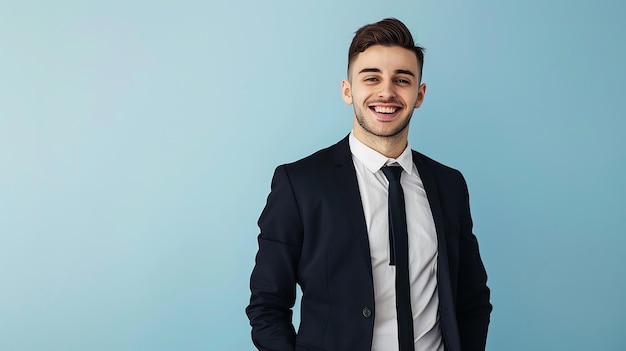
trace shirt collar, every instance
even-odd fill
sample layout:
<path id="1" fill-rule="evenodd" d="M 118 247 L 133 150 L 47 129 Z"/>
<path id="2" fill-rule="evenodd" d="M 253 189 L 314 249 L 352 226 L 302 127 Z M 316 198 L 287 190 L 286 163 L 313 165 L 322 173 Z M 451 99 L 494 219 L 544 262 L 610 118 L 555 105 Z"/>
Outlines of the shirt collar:
<path id="1" fill-rule="evenodd" d="M 405 172 L 412 175 L 413 166 L 412 153 L 408 141 L 405 149 L 397 159 L 389 158 L 370 148 L 355 137 L 353 132 L 351 131 L 349 138 L 349 146 L 354 157 L 355 157 L 365 165 L 367 169 L 374 173 L 381 169 L 382 167 L 396 163 L 402 167 Z"/>

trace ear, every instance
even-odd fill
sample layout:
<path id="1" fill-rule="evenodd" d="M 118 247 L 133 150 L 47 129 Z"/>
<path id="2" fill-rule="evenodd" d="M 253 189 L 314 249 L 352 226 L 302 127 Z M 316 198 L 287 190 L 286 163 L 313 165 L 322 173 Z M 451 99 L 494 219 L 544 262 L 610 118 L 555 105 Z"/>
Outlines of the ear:
<path id="1" fill-rule="evenodd" d="M 342 82 L 341 86 L 342 92 L 342 97 L 345 103 L 349 105 L 351 105 L 353 102 L 350 82 L 348 80 L 344 79 Z"/>
<path id="2" fill-rule="evenodd" d="M 415 106 L 413 107 L 416 108 L 416 109 L 420 107 L 424 100 L 426 89 L 426 84 L 422 83 L 419 87 L 418 90 L 418 95 Z"/>

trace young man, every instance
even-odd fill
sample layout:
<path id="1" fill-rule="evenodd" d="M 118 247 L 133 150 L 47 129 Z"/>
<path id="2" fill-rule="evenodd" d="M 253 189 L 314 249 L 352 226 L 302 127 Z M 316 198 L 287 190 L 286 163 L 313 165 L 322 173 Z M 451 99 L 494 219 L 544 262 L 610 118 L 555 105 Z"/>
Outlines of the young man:
<path id="1" fill-rule="evenodd" d="M 343 101 L 354 106 L 354 122 L 352 132 L 338 143 L 294 163 L 280 166 L 276 169 L 266 206 L 259 219 L 259 248 L 251 278 L 251 299 L 246 311 L 252 327 L 252 339 L 258 350 L 395 351 L 453 351 L 484 350 L 491 309 L 487 279 L 472 227 L 466 183 L 460 173 L 410 149 L 408 131 L 412 114 L 423 102 L 427 86 L 421 82 L 423 50 L 414 44 L 412 36 L 404 24 L 395 19 L 387 19 L 358 29 L 349 50 L 348 77 L 342 83 Z M 291 317 L 298 283 L 303 291 L 300 328 L 296 334 Z"/>

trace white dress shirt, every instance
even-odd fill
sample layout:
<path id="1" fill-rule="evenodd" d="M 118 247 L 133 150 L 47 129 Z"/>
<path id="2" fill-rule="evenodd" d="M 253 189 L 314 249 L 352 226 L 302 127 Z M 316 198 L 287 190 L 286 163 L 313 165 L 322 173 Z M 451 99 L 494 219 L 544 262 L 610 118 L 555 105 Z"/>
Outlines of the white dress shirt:
<path id="1" fill-rule="evenodd" d="M 410 290 L 416 351 L 443 351 L 444 349 L 439 323 L 437 277 L 437 238 L 434 222 L 424 187 L 412 159 L 412 154 L 409 144 L 397 159 L 388 158 L 362 143 L 351 133 L 349 137 L 349 143 L 352 154 L 368 232 L 374 286 L 375 308 L 375 317 L 371 351 L 398 351 L 395 282 L 395 266 L 389 266 L 390 258 L 388 212 L 388 181 L 380 169 L 387 165 L 398 165 L 403 168 L 401 183 L 404 192 L 408 234 Z"/>

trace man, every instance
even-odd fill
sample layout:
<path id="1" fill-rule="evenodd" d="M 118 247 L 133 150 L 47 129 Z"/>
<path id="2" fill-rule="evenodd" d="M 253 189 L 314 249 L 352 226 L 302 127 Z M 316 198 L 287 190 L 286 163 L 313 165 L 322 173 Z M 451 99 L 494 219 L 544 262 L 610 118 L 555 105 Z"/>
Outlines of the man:
<path id="1" fill-rule="evenodd" d="M 343 100 L 354 107 L 353 131 L 340 142 L 294 163 L 280 166 L 276 169 L 266 206 L 259 219 L 259 248 L 251 278 L 251 299 L 246 311 L 251 323 L 253 343 L 260 350 L 393 351 L 397 350 L 452 351 L 484 350 L 491 309 L 486 275 L 472 228 L 466 183 L 460 173 L 410 149 L 408 142 L 409 125 L 414 109 L 420 108 L 427 88 L 421 81 L 423 50 L 414 44 L 412 36 L 404 24 L 395 19 L 386 19 L 357 30 L 349 50 L 348 77 L 342 83 Z M 297 284 L 302 288 L 301 321 L 297 334 L 292 323 L 292 308 L 295 302 Z"/>

